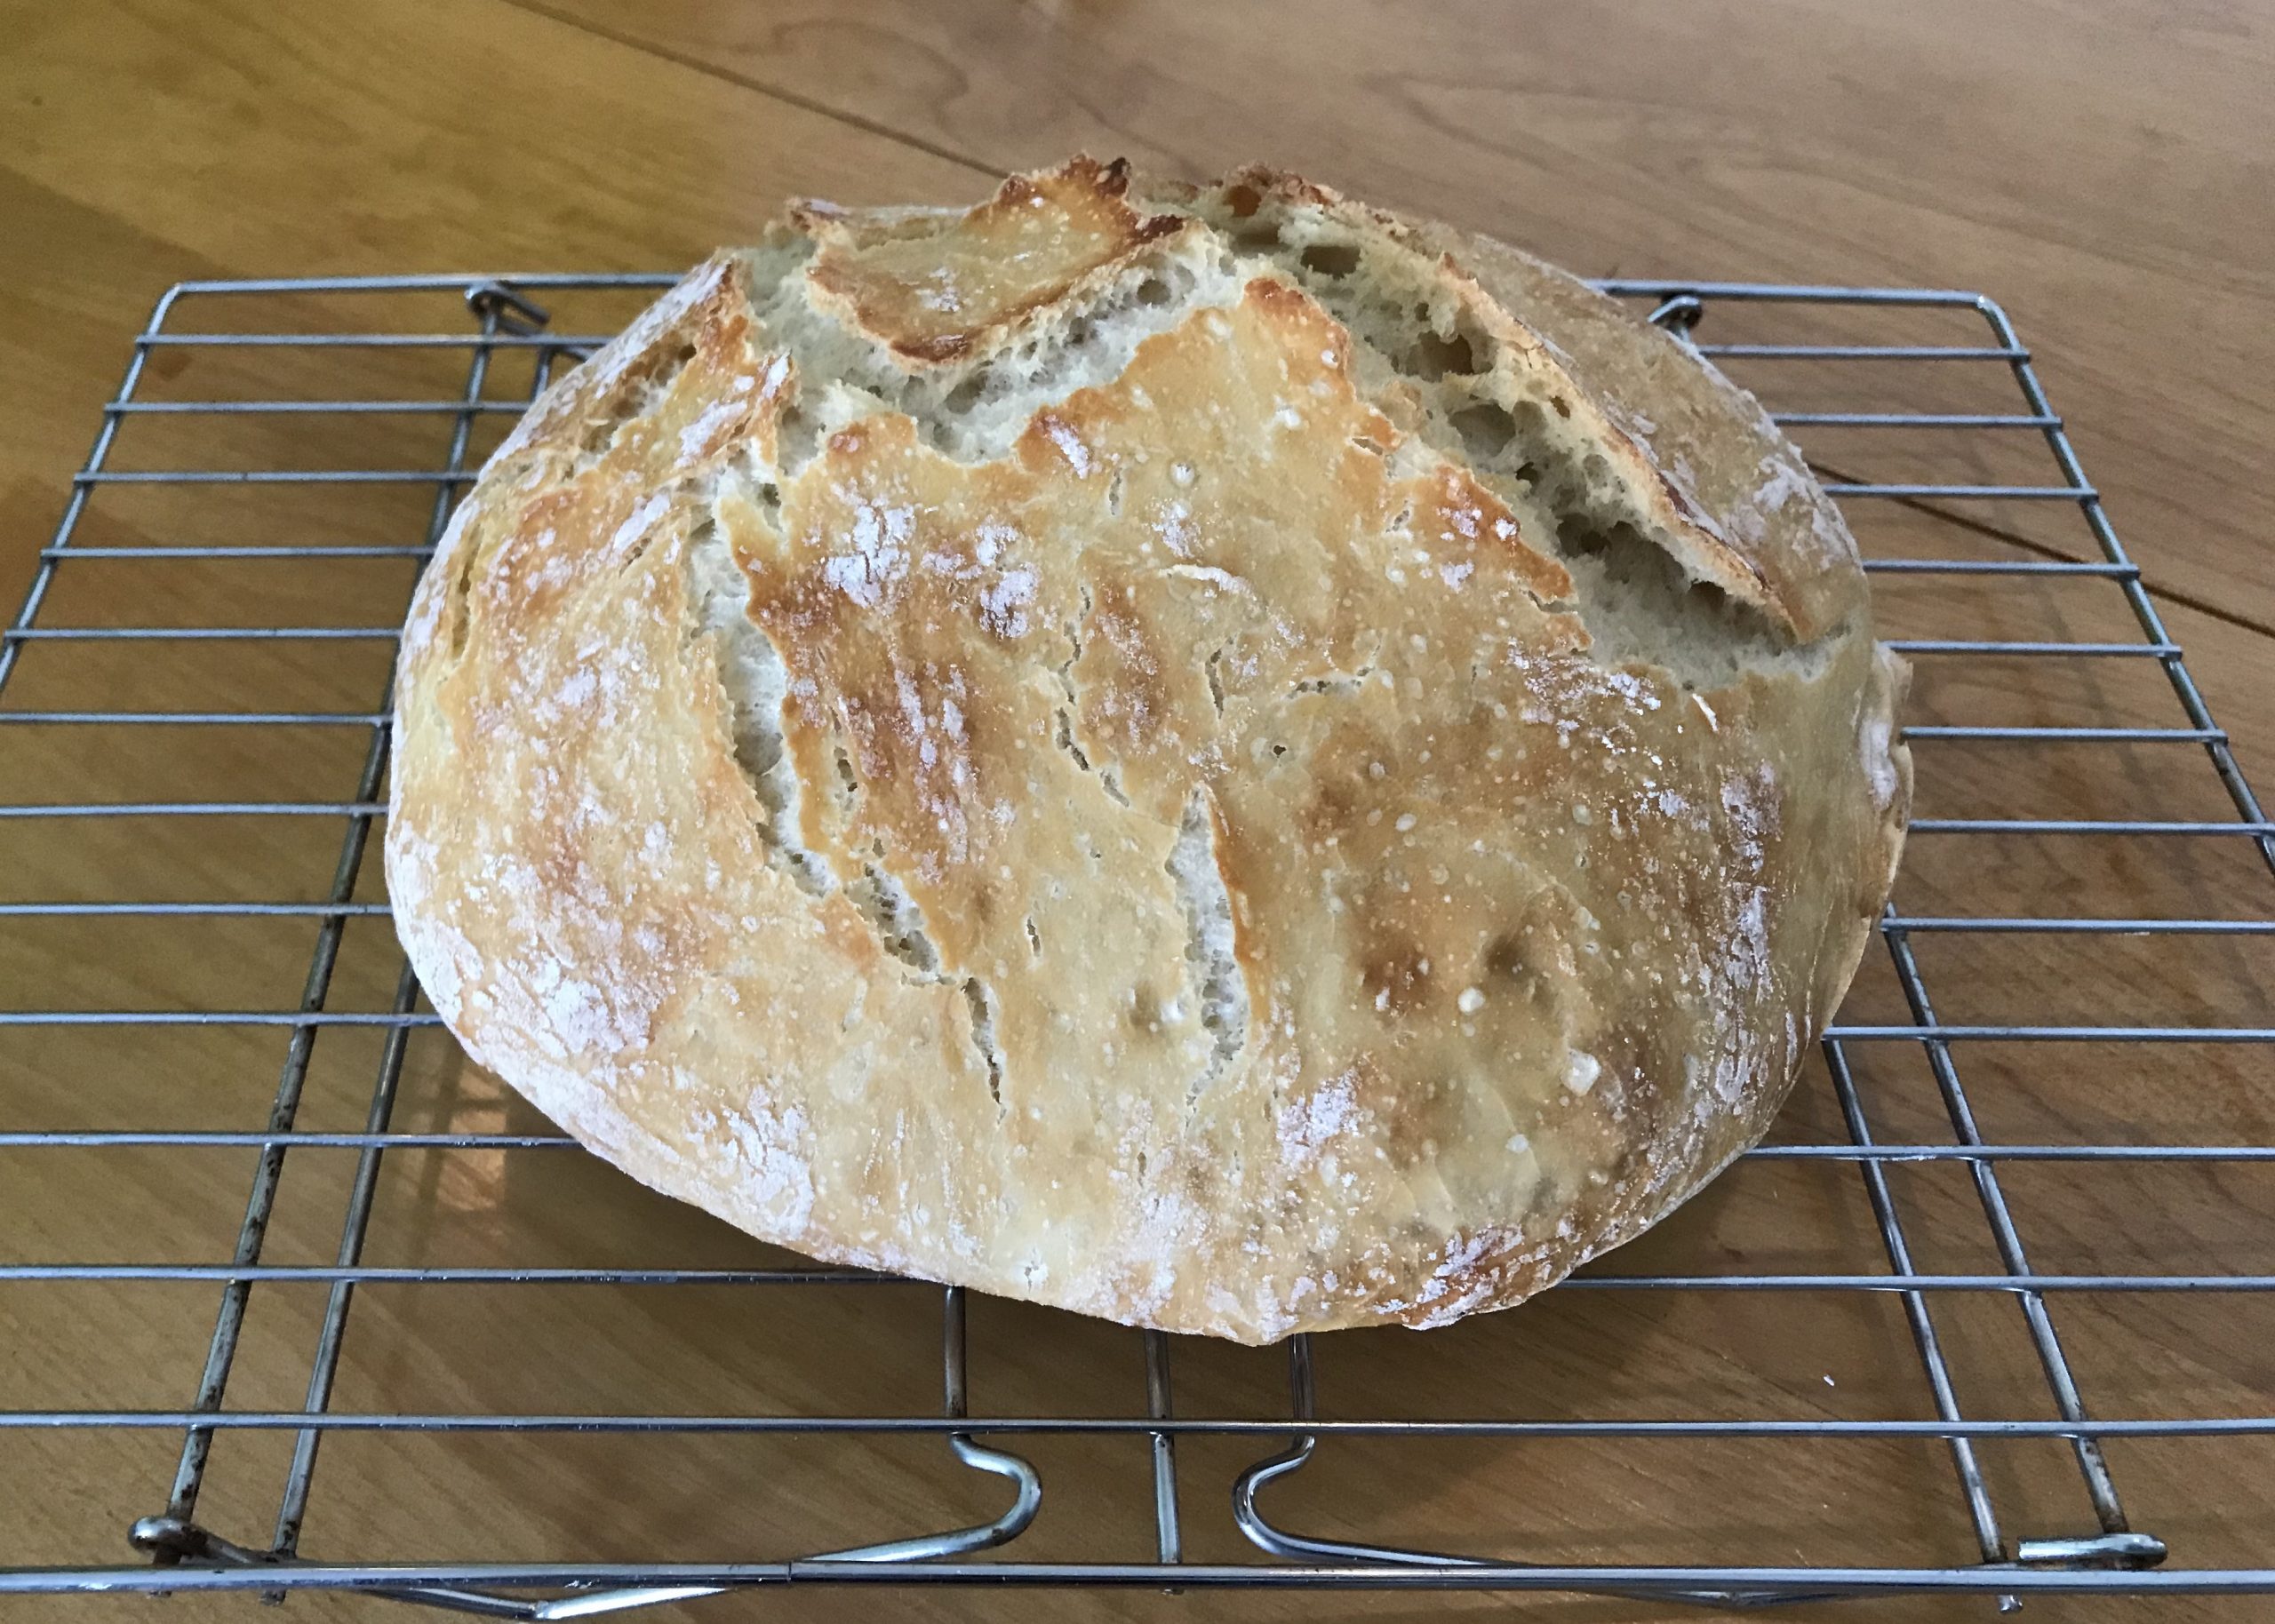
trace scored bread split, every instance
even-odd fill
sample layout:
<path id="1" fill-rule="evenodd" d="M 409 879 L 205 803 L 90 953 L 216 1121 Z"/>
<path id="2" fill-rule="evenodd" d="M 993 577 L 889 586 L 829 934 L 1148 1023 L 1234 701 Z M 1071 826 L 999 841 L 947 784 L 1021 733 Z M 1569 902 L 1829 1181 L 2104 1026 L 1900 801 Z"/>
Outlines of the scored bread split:
<path id="1" fill-rule="evenodd" d="M 1080 158 L 962 211 L 794 206 L 758 247 L 716 255 L 535 404 L 459 508 L 411 608 L 399 680 L 387 862 L 398 931 L 436 1009 L 474 1057 L 635 1178 L 796 1250 L 1149 1325 L 1252 1341 L 1373 1322 L 1429 1325 L 1521 1301 L 1662 1217 L 1763 1134 L 1845 989 L 1891 881 L 1909 802 L 1910 761 L 1891 725 L 1904 667 L 1872 639 L 1863 571 L 1840 516 L 1754 400 L 1674 341 L 1522 252 L 1258 169 L 1196 189 Z"/>

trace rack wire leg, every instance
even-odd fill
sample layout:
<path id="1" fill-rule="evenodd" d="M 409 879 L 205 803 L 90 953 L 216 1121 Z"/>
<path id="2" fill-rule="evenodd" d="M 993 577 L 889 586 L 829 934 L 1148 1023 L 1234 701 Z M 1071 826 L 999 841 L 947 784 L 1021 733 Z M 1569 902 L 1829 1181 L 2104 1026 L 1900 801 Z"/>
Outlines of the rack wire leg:
<path id="1" fill-rule="evenodd" d="M 1956 1436 L 1949 1441 L 1953 1461 L 1983 1562 L 1995 1564 L 2005 1560 L 2004 1542 L 1972 1440 Z M 1955 1422 L 1964 1419 L 1924 1294 L 1915 1290 L 1901 1293 L 1906 1317 L 1939 1419 Z M 1858 1165 L 1892 1271 L 1906 1277 L 1915 1272 L 1911 1252 L 1882 1164 L 1866 1159 Z M 1829 1039 L 1822 1047 L 1851 1142 L 1862 1148 L 1875 1143 L 1842 1044 Z M 2019 1606 L 2018 1597 L 2009 1594 L 1999 1596 L 1999 1610 L 2010 1612 Z"/>
<path id="2" fill-rule="evenodd" d="M 313 1416 L 328 1408 L 354 1292 L 353 1280 L 336 1281 L 329 1293 L 303 1408 Z M 313 1429 L 299 1433 L 271 1547 L 285 1558 L 297 1555 L 321 1434 Z M 342 1269 L 360 1262 L 375 1194 L 383 1148 L 372 1143 L 360 1150 L 335 1259 Z M 365 1133 L 381 1134 L 389 1126 L 410 1031 L 400 1023 L 388 1028 L 367 1115 Z M 475 409 L 483 397 L 491 351 L 486 345 L 475 350 L 446 457 L 445 471 L 457 474 L 466 468 Z M 509 320 L 516 331 L 531 330 L 545 314 L 527 301 L 486 286 L 469 291 L 468 303 L 481 319 L 483 337 L 493 337 Z M 438 486 L 427 528 L 426 547 L 430 556 L 447 527 L 457 487 L 448 482 Z M 392 1011 L 400 1017 L 415 1010 L 419 991 L 415 975 L 406 961 L 400 972 Z M 541 354 L 533 370 L 531 397 L 541 392 L 550 370 Z M 380 722 L 374 733 L 384 739 L 387 722 Z"/>
<path id="3" fill-rule="evenodd" d="M 2020 1541 L 2016 1555 L 2022 1562 L 2134 1567 L 2152 1566 L 2164 1559 L 2167 1549 L 2162 1540 L 2131 1531 L 2098 1440 L 2079 1436 L 2071 1444 L 2089 1500 L 2103 1532 L 2099 1538 Z M 2086 1420 L 2084 1403 L 2041 1293 L 2027 1291 L 2017 1294 L 2029 1333 L 2059 1413 L 2065 1421 Z M 2003 1266 L 2008 1274 L 2026 1280 L 2033 1272 L 1993 1166 L 1979 1159 L 1970 1166 L 1975 1186 Z M 1984 1143 L 1947 1045 L 1930 1037 L 1923 1042 L 1930 1070 L 1956 1135 L 1967 1145 Z M 1925 1029 L 1936 1026 L 1934 1009 L 1907 936 L 1900 927 L 1884 927 L 1883 934 L 1915 1020 Z"/>
<path id="4" fill-rule="evenodd" d="M 350 814 L 326 900 L 342 911 L 325 913 L 320 923 L 299 1011 L 305 1016 L 322 1015 L 343 939 L 350 901 L 369 842 L 373 818 L 367 811 Z M 217 1411 L 222 1403 L 250 1298 L 251 1280 L 232 1280 L 225 1288 L 193 1410 Z M 281 1180 L 286 1147 L 278 1143 L 263 1150 L 232 1259 L 236 1266 L 258 1263 Z M 319 1024 L 306 1019 L 294 1025 L 267 1123 L 269 1133 L 289 1132 L 296 1118 Z M 483 309 L 483 340 L 474 349 L 450 448 L 450 468 L 463 469 L 474 419 L 473 404 L 483 397 L 491 353 L 488 341 L 499 329 L 499 307 L 492 303 Z M 213 1437 L 211 1429 L 194 1428 L 188 1431 L 164 1521 L 194 1530 L 194 1512 Z M 371 803 L 385 776 L 389 741 L 386 722 L 375 723 L 354 797 L 355 803 Z M 426 545 L 434 547 L 447 520 L 457 486 L 447 482 L 438 484 Z M 326 1333 L 336 1342 L 335 1319 L 345 1314 L 345 1294 L 337 1287 L 326 1317 Z M 158 1561 L 178 1560 L 178 1541 L 162 1541 L 154 1548 Z M 401 1025 L 390 1031 L 389 1048 L 400 1066 Z M 313 1437 L 304 1433 L 301 1440 L 312 1469 Z M 395 674 L 391 659 L 385 683 L 390 690 Z M 294 1479 L 302 1476 L 297 1452 Z"/>
<path id="5" fill-rule="evenodd" d="M 1175 1438 L 1169 1431 L 1157 1431 L 1150 1434 L 1159 1560 L 1170 1564 L 1182 1561 L 1182 1545 L 1176 1477 Z M 1143 1332 L 1149 1418 L 1169 1420 L 1173 1414 L 1169 1339 L 1165 1333 L 1149 1328 Z"/>

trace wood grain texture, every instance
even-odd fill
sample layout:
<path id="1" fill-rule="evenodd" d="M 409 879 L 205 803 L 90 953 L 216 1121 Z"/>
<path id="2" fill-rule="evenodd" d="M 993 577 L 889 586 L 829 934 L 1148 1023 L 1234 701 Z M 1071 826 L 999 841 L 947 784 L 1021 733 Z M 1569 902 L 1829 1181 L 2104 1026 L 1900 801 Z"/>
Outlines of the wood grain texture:
<path id="1" fill-rule="evenodd" d="M 2275 760 L 2275 586 L 2260 470 L 2274 416 L 2265 15 L 2247 7 L 1458 6 L 881 4 L 126 4 L 0 6 L 0 596 L 28 579 L 144 314 L 179 277 L 468 267 L 669 267 L 749 234 L 791 192 L 867 201 L 974 197 L 994 172 L 1087 146 L 1196 173 L 1254 155 L 1537 246 L 1584 272 L 1980 285 L 2014 310 L 2150 578 L 2207 606 L 2169 619 L 2247 769 Z M 991 1514 L 998 1493 L 922 1442 L 334 1436 L 324 1444 L 305 1548 L 339 1558 L 784 1556 Z M 387 1286 L 358 1293 L 336 1401 L 344 1410 L 922 1413 L 937 1403 L 938 1299 L 924 1289 Z M 1342 1536 L 1573 1560 L 1968 1561 L 1972 1547 L 1940 1445 L 1586 1443 L 1445 1450 L 1345 1442 L 1270 1494 L 1275 1516 Z M 1329 1414 L 1922 1416 L 1929 1412 L 1898 1303 L 1886 1296 L 1579 1291 L 1438 1333 L 1353 1333 L 1319 1346 Z M 368 1262 L 752 1265 L 779 1256 L 571 1151 L 395 1152 L 382 1162 Z M 1935 938 L 1920 951 L 1947 1019 L 2275 1023 L 2275 941 Z M 2275 1107 L 2265 1049 L 2003 1045 L 1960 1056 L 1991 1139 L 2269 1141 Z M 310 920 L 4 920 L 0 1007 L 286 1007 L 298 995 L 316 929 Z M 0 1126 L 252 1127 L 266 1114 L 285 1041 L 275 1031 L 0 1031 Z M 0 1150 L 0 1258 L 198 1262 L 228 1255 L 251 1152 Z M 2043 1166 L 2004 1174 L 2041 1268 L 2275 1272 L 2275 1172 Z M 2268 914 L 2270 883 L 2244 843 L 1920 839 L 1897 890 L 1907 912 Z M 340 844 L 333 819 L 0 824 L 0 898 L 318 897 Z M 0 727 L 0 799 L 344 796 L 367 739 L 355 728 L 128 728 Z M 0 1284 L 0 1407 L 176 1406 L 188 1400 L 214 1311 L 212 1286 Z M 7 708 L 371 708 L 385 680 L 384 644 L 36 646 L 7 685 Z M 2111 1416 L 2268 1413 L 2275 1303 L 2130 1297 L 2055 1303 L 2090 1404 Z M 1417 1619 L 1513 1612 L 1585 1624 L 1699 1615 L 1595 1599 L 814 1592 L 690 1604 L 676 1618 Z M 1878 1270 L 1886 1262 L 1856 1171 L 1840 1163 L 1749 1163 L 1608 1265 L 1616 1271 Z M 386 625 L 401 612 L 408 561 L 67 567 L 44 625 Z M 2225 816 L 2196 747 L 1920 744 L 1922 815 Z M 0 1562 L 114 1561 L 127 1523 L 163 1502 L 178 1437 L 0 1434 Z M 87 513 L 85 545 L 418 541 L 425 490 L 106 489 Z M 984 1300 L 972 1307 L 973 1407 L 982 1413 L 1131 1414 L 1143 1393 L 1134 1336 L 1059 1314 Z M 2174 727 L 2183 720 L 2151 661 L 1921 660 L 1912 721 Z M 2129 1511 L 2190 1564 L 2268 1560 L 2275 1444 L 2113 1445 Z M 144 419 L 121 435 L 120 466 L 435 466 L 447 419 Z M 2136 635 L 2108 584 L 1877 582 L 1890 634 L 2070 639 Z M 455 394 L 463 356 L 168 354 L 148 370 L 153 398 Z M 1046 1507 L 1018 1556 L 1147 1555 L 1143 1444 L 1037 1439 Z M 1948 520 L 1885 503 L 1850 509 L 1870 554 L 1989 558 L 2084 551 L 2074 512 L 2016 504 Z M 1935 1305 L 1964 1405 L 1981 1416 L 2051 1413 L 2012 1303 L 1951 1294 Z M 430 1031 L 411 1040 L 396 1126 L 544 1131 L 529 1109 Z M 1807 448 L 1845 474 L 2048 477 L 2036 436 L 1946 444 L 1825 429 Z M 231 1405 L 297 1407 L 324 1304 L 322 1286 L 257 1289 Z M 1889 1173 L 1921 1269 L 1995 1270 L 1979 1206 L 1957 1167 Z M 2060 1445 L 1984 1448 L 2008 1536 L 2085 1532 L 2091 1519 Z M 267 1539 L 291 1437 L 231 1434 L 217 1448 L 201 1518 L 236 1540 Z M 288 1157 L 268 1261 L 331 1259 L 355 1155 L 309 1150 Z M 1952 1129 L 1915 1048 L 1859 1046 L 1858 1086 L 1881 1138 L 1949 1141 Z M 1179 1410 L 1229 1416 L 1285 1403 L 1276 1354 L 1179 1343 Z M 1180 1468 L 1193 1557 L 1243 1559 L 1225 1489 L 1254 1444 L 1189 1441 Z M 317 1045 L 300 1126 L 360 1128 L 380 1052 L 377 1033 L 331 1031 Z M 400 961 L 383 919 L 347 927 L 331 1007 L 384 1008 Z M 1875 376 L 1874 399 L 2011 410 L 2012 383 L 1996 369 Z M 25 1617 L 251 1619 L 254 1601 L 25 1603 Z M 2264 1603 L 2045 1602 L 2031 1618 L 2246 1620 Z M 1786 407 L 1857 404 L 1856 376 L 1765 363 L 1744 379 Z M 1793 1619 L 1976 1620 L 1979 1596 L 1796 1609 Z M 1779 1139 L 1843 1137 L 1823 1066 L 1806 1076 Z M 1900 987 L 1875 949 L 1848 1017 L 1904 1020 Z M 299 1596 L 300 1618 L 402 1620 L 387 1603 Z M 563 300 L 564 324 L 610 326 L 631 304 Z M 1706 337 L 1766 337 L 1765 322 L 1718 309 Z M 370 316 L 315 299 L 289 313 L 310 326 Z M 527 387 L 526 362 L 499 364 L 495 399 Z"/>
<path id="2" fill-rule="evenodd" d="M 2270 626 L 2275 585 L 2265 499 L 2250 495 L 2275 425 L 2275 211 L 2265 123 L 2275 70 L 2275 33 L 2263 6 L 2046 4 L 1985 7 L 1955 0 L 1885 9 L 1819 0 L 1663 6 L 1465 3 L 1418 9 L 1330 0 L 1266 25 L 1251 8 L 1153 0 L 1104 6 L 935 5 L 924 0 L 801 0 L 756 6 L 688 0 L 627 8 L 604 0 L 530 0 L 547 10 L 828 110 L 914 131 L 939 150 L 1014 170 L 1088 147 L 1199 178 L 1253 158 L 1531 247 L 1580 274 L 1968 287 L 1993 292 L 2041 348 L 2057 395 L 2095 404 L 2079 438 L 2122 521 L 2154 553 L 2157 580 Z"/>

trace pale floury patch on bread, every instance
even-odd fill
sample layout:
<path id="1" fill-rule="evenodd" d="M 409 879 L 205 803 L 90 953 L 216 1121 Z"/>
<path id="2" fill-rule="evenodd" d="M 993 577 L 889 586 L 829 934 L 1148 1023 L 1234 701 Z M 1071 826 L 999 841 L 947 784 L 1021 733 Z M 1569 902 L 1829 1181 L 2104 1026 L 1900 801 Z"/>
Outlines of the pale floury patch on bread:
<path id="1" fill-rule="evenodd" d="M 1872 641 L 1862 570 L 1838 514 L 1753 401 L 1672 342 L 1519 252 L 1259 170 L 1190 189 L 1080 159 L 962 212 L 799 205 L 754 249 L 721 253 L 536 405 L 459 510 L 405 628 L 387 853 L 399 930 L 435 1007 L 474 1056 L 635 1177 L 782 1245 L 1129 1321 L 1251 1341 L 1370 1322 L 1427 1325 L 1520 1301 L 1660 1218 L 1764 1132 L 1847 984 L 1890 880 L 1908 805 L 1909 762 L 1891 724 L 1903 669 Z"/>

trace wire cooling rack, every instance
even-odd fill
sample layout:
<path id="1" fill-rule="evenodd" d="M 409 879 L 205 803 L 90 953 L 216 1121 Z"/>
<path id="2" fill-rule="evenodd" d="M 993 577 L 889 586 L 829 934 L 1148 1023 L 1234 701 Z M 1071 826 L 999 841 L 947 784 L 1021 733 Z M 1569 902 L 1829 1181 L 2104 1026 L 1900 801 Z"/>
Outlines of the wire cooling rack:
<path id="1" fill-rule="evenodd" d="M 565 1617 L 788 1581 L 1585 1591 L 1725 1605 L 1908 1592 L 2275 1590 L 2253 1441 L 2275 1437 L 2249 1317 L 2275 1288 L 2275 1222 L 2243 1183 L 2271 1159 L 2266 960 L 2275 839 L 2003 312 L 1973 293 L 1623 281 L 1604 285 L 1689 341 L 1702 314 L 1750 339 L 1702 344 L 1800 434 L 1866 544 L 1883 623 L 1912 657 L 1920 815 L 1883 940 L 1776 1135 L 1682 1215 L 1528 1309 L 1424 1338 L 1376 1332 L 1244 1351 L 1108 1327 L 768 1254 L 661 1202 L 572 1233 L 596 1248 L 682 1247 L 695 1261 L 535 1262 L 497 1214 L 605 1212 L 637 1193 L 461 1065 L 394 946 L 371 852 L 384 805 L 391 643 L 417 569 L 485 452 L 533 394 L 670 278 L 534 275 L 183 283 L 158 303 L 0 654 L 0 924 L 19 984 L 0 1018 L 0 1328 L 35 1353 L 0 1368 L 0 1435 L 47 1544 L 11 1538 L 0 1592 L 353 1589 L 502 1617 Z M 595 1293 L 763 1308 L 772 1357 L 818 1372 L 799 1403 L 704 1402 L 682 1387 L 540 1413 L 465 1371 L 419 1387 L 460 1329 L 502 1327 L 552 1287 L 584 1294 L 530 1330 L 535 1357 L 574 1373 Z M 640 1483 L 526 1451 L 583 1440 L 665 1451 L 677 1493 L 753 1500 L 726 1558 L 583 1537 L 524 1557 L 491 1524 L 557 1477 L 578 1508 L 539 1529 L 627 1517 Z M 1689 1496 L 1633 1540 L 1534 1538 L 1528 1499 L 1586 1499 L 1593 1471 Z M 1856 1515 L 1777 1540 L 1720 1509 L 1859 1451 L 1890 1452 L 1827 1482 Z M 792 1510 L 836 1460 L 895 1445 L 926 1461 L 807 1525 Z M 1857 1410 L 1765 1373 L 1824 1346 L 1880 1373 Z M 1671 1388 L 1632 1393 L 1589 1349 L 1605 1323 L 1682 1364 Z M 447 1507 L 455 1538 L 394 1545 L 373 1504 L 387 1495 Z M 1747 1219 L 1742 1185 L 1768 1178 L 1846 1237 Z M 833 1364 L 894 1338 L 888 1398 L 841 1390 Z M 714 1469 L 708 1446 L 802 1448 L 802 1467 Z M 489 1214 L 487 1262 L 451 1261 L 451 1214 Z M 435 1330 L 411 1309 L 438 1294 L 484 1304 Z M 1053 1371 L 1013 1356 L 1025 1336 L 1073 1338 Z M 1056 1489 L 1079 1507 L 1073 1541 L 1042 1532 Z M 331 1260 L 277 1261 L 285 1234 L 320 1237 Z M 128 1371 L 147 1403 L 75 1387 Z M 967 1323 L 983 1311 L 1027 1316 L 989 1341 Z M 299 998 L 247 994 L 289 961 Z M 1685 1450 L 1720 1452 L 1704 1479 L 1666 1464 Z M 221 1456 L 243 1445 L 244 1467 L 220 1511 Z M 1553 1378 L 1567 1342 L 1584 1368 L 1567 1394 Z"/>

